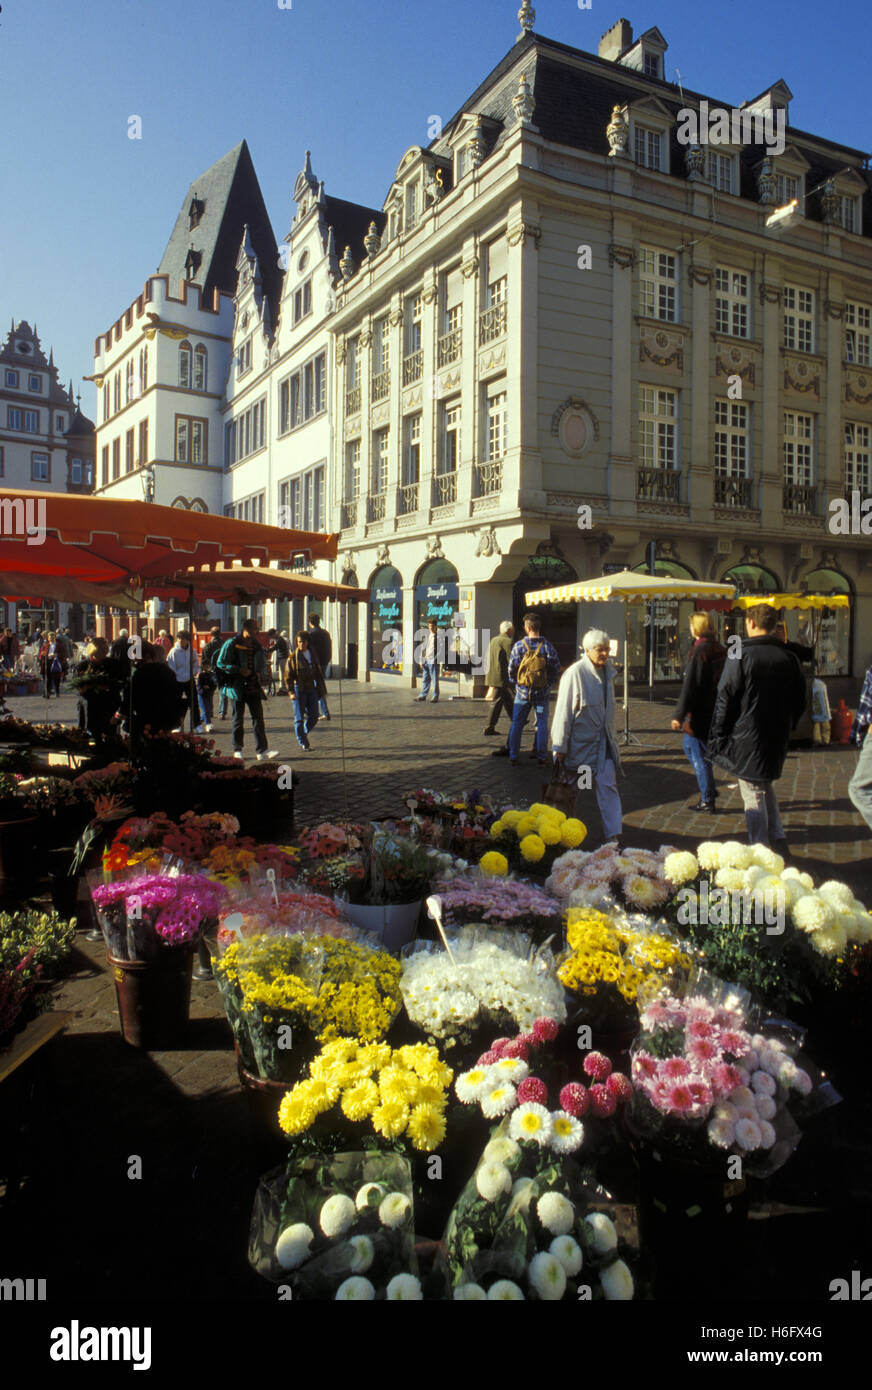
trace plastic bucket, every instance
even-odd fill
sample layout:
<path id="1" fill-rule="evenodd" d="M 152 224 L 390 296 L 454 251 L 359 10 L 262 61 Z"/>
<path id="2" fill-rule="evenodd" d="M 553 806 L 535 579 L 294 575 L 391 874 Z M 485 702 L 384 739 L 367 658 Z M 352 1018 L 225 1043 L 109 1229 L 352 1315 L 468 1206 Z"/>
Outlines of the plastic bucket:
<path id="1" fill-rule="evenodd" d="M 112 970 L 115 985 L 122 1037 L 131 1046 L 152 1049 L 174 1048 L 183 1036 L 188 1022 L 192 982 L 193 950 L 187 947 L 163 947 L 154 962 L 118 960 L 107 951 L 107 960 Z"/>
<path id="2" fill-rule="evenodd" d="M 337 905 L 352 924 L 370 933 L 380 940 L 385 950 L 396 952 L 416 938 L 418 922 L 422 904 L 420 900 L 412 903 L 377 906 L 365 904 L 356 904 L 337 898 Z"/>

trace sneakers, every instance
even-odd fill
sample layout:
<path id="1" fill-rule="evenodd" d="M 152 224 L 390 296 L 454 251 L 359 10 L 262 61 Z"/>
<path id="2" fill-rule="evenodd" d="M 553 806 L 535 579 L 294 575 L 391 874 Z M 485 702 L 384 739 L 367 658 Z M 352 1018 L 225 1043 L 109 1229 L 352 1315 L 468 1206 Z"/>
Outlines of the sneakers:
<path id="1" fill-rule="evenodd" d="M 483 732 L 485 736 L 497 736 L 497 730 L 494 728 L 486 727 Z"/>
<path id="2" fill-rule="evenodd" d="M 327 714 L 321 716 L 321 718 L 327 722 L 331 722 L 331 716 L 328 712 Z"/>
<path id="3" fill-rule="evenodd" d="M 207 724 L 203 726 L 205 733 L 211 733 L 213 730 L 213 724 Z"/>
<path id="4" fill-rule="evenodd" d="M 419 695 L 421 696 L 416 697 L 416 702 L 424 702 L 427 698 L 423 695 Z"/>
<path id="5" fill-rule="evenodd" d="M 207 726 L 200 724 L 194 728 L 194 733 L 199 735 L 205 733 L 207 730 Z"/>
<path id="6" fill-rule="evenodd" d="M 256 754 L 257 761 L 268 761 L 278 756 L 278 750 L 269 750 Z"/>
<path id="7" fill-rule="evenodd" d="M 234 758 L 241 761 L 244 761 L 244 755 L 243 751 L 239 750 L 234 750 L 233 755 Z"/>
<path id="8" fill-rule="evenodd" d="M 716 809 L 714 801 L 707 802 L 700 800 L 690 809 L 694 812 L 700 812 L 715 813 Z"/>

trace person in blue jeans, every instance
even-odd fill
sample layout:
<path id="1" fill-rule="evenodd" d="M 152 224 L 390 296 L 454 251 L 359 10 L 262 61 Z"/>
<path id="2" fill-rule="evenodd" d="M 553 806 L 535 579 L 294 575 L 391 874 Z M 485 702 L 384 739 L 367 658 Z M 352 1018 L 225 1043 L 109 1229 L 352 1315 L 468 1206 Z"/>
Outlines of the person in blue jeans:
<path id="1" fill-rule="evenodd" d="M 674 732 L 684 728 L 683 750 L 693 768 L 697 780 L 700 800 L 693 810 L 711 813 L 715 811 L 716 792 L 712 764 L 707 755 L 707 742 L 715 704 L 718 686 L 726 658 L 726 648 L 716 639 L 713 619 L 709 613 L 697 612 L 690 616 L 691 635 L 695 639 L 690 651 L 682 689 L 671 723 Z"/>
<path id="2" fill-rule="evenodd" d="M 509 734 L 509 756 L 512 767 L 517 765 L 522 733 L 531 709 L 535 709 L 537 718 L 536 739 L 536 752 L 540 766 L 547 761 L 549 697 L 550 688 L 560 677 L 560 662 L 556 649 L 541 634 L 541 620 L 537 614 L 528 611 L 524 618 L 525 637 L 514 644 L 510 655 L 508 669 L 509 683 L 515 687 L 511 726 Z"/>
<path id="3" fill-rule="evenodd" d="M 308 735 L 318 722 L 319 714 L 319 700 L 327 694 L 320 663 L 309 643 L 309 635 L 305 630 L 296 634 L 296 649 L 289 655 L 285 675 L 289 696 L 294 706 L 294 726 L 299 745 L 305 751 L 310 751 Z"/>
<path id="4" fill-rule="evenodd" d="M 426 700 L 432 686 L 433 692 L 431 699 L 432 704 L 439 701 L 438 623 L 434 617 L 428 621 L 428 631 L 425 643 L 422 661 L 423 674 L 421 692 L 416 698 L 419 703 Z"/>

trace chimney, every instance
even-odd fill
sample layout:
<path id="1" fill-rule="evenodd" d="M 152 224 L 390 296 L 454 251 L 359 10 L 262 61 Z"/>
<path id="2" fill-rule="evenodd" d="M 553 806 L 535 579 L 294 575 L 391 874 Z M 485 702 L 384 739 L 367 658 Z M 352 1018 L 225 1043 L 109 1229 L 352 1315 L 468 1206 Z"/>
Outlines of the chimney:
<path id="1" fill-rule="evenodd" d="M 623 52 L 632 46 L 633 40 L 632 26 L 628 20 L 621 18 L 600 39 L 598 53 L 601 58 L 610 61 L 616 61 Z"/>

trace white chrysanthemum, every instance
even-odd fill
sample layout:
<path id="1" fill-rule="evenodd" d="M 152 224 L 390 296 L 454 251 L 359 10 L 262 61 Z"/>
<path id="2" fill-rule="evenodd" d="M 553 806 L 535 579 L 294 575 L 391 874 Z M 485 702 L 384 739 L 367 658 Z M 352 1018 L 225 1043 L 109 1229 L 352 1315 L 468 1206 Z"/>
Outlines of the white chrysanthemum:
<path id="1" fill-rule="evenodd" d="M 794 1068 L 790 1084 L 801 1096 L 806 1097 L 810 1094 L 813 1088 L 813 1084 L 811 1078 L 807 1072 L 800 1068 Z"/>
<path id="2" fill-rule="evenodd" d="M 489 1141 L 484 1150 L 483 1158 L 488 1162 L 506 1164 L 517 1160 L 521 1155 L 521 1148 L 507 1136 L 499 1136 Z"/>
<path id="3" fill-rule="evenodd" d="M 515 1181 L 512 1188 L 512 1194 L 513 1201 L 522 1196 L 533 1184 L 532 1178 L 522 1177 Z"/>
<path id="4" fill-rule="evenodd" d="M 319 1223 L 324 1234 L 329 1239 L 334 1239 L 346 1232 L 356 1218 L 356 1204 L 347 1196 L 340 1194 L 334 1194 L 322 1206 L 319 1218 Z"/>
<path id="5" fill-rule="evenodd" d="M 722 867 L 716 872 L 715 883 L 717 887 L 725 889 L 729 892 L 744 891 L 744 871 L 738 868 L 728 867 Z"/>
<path id="6" fill-rule="evenodd" d="M 487 1296 L 489 1301 L 525 1301 L 525 1297 L 520 1287 L 514 1282 L 510 1280 L 500 1280 L 491 1286 Z"/>
<path id="7" fill-rule="evenodd" d="M 772 1124 L 766 1120 L 762 1119 L 758 1122 L 761 1135 L 761 1147 L 765 1149 L 771 1149 L 774 1145 L 776 1141 L 776 1132 Z"/>
<path id="8" fill-rule="evenodd" d="M 821 954 L 828 956 L 840 955 L 847 948 L 847 936 L 843 927 L 837 921 L 830 925 L 815 932 L 811 938 L 812 944 Z"/>
<path id="9" fill-rule="evenodd" d="M 540 1299 L 544 1301 L 561 1301 L 566 1289 L 566 1272 L 560 1260 L 551 1252 L 541 1252 L 534 1256 L 528 1267 L 528 1280 Z"/>
<path id="10" fill-rule="evenodd" d="M 593 1212 L 585 1218 L 585 1227 L 592 1243 L 594 1251 L 598 1254 L 604 1254 L 617 1247 L 617 1232 L 614 1224 L 607 1214 L 600 1212 Z"/>
<path id="11" fill-rule="evenodd" d="M 499 1163 L 485 1162 L 479 1165 L 475 1178 L 477 1191 L 482 1198 L 489 1203 L 493 1203 L 506 1193 L 510 1193 L 512 1186 L 512 1179 L 508 1168 Z"/>
<path id="12" fill-rule="evenodd" d="M 507 1081 L 517 1085 L 529 1075 L 529 1065 L 520 1058 L 503 1057 L 493 1064 L 491 1069 L 492 1079 L 495 1084 L 500 1082 Z"/>
<path id="13" fill-rule="evenodd" d="M 488 1294 L 478 1283 L 471 1283 L 460 1284 L 454 1289 L 453 1296 L 454 1301 L 488 1301 Z"/>
<path id="14" fill-rule="evenodd" d="M 391 1228 L 398 1228 L 407 1222 L 411 1214 L 411 1204 L 409 1198 L 397 1191 L 386 1196 L 379 1206 L 379 1219 L 382 1225 Z"/>
<path id="15" fill-rule="evenodd" d="M 575 1221 L 575 1210 L 573 1204 L 563 1195 L 553 1191 L 542 1194 L 537 1201 L 536 1208 L 539 1219 L 544 1227 L 554 1235 L 565 1235 L 571 1231 Z"/>
<path id="16" fill-rule="evenodd" d="M 744 1150 L 753 1150 L 759 1148 L 762 1142 L 760 1126 L 758 1122 L 750 1118 L 742 1118 L 737 1121 L 735 1128 L 735 1136 L 737 1145 Z"/>
<path id="17" fill-rule="evenodd" d="M 549 1250 L 552 1255 L 559 1260 L 566 1274 L 571 1277 L 577 1276 L 583 1265 L 583 1253 L 579 1243 L 569 1234 L 555 1237 L 550 1243 Z"/>
<path id="18" fill-rule="evenodd" d="M 697 859 L 700 868 L 707 871 L 719 868 L 721 862 L 720 858 L 721 846 L 718 841 L 701 842 L 697 847 Z"/>
<path id="19" fill-rule="evenodd" d="M 294 1270 L 304 1263 L 310 1256 L 310 1246 L 314 1236 L 312 1229 L 304 1223 L 297 1223 L 288 1227 L 280 1234 L 276 1246 L 275 1254 L 278 1263 L 284 1270 Z"/>
<path id="20" fill-rule="evenodd" d="M 671 883 L 677 887 L 693 880 L 699 875 L 699 864 L 697 858 L 689 852 L 679 851 L 666 856 L 663 867 L 663 876 Z"/>
<path id="21" fill-rule="evenodd" d="M 734 1124 L 738 1114 L 737 1108 L 732 1102 L 724 1100 L 717 1103 L 712 1113 L 712 1118 L 730 1124 Z"/>
<path id="22" fill-rule="evenodd" d="M 773 1095 L 757 1094 L 756 1107 L 757 1115 L 760 1120 L 771 1121 L 775 1115 L 777 1110 L 777 1102 Z"/>
<path id="23" fill-rule="evenodd" d="M 725 1117 L 712 1116 L 707 1127 L 707 1133 L 710 1140 L 715 1146 L 726 1149 L 732 1146 L 735 1141 L 735 1131 L 733 1123 Z"/>
<path id="24" fill-rule="evenodd" d="M 600 1271 L 599 1277 L 605 1300 L 610 1301 L 632 1301 L 634 1294 L 634 1285 L 632 1275 L 629 1268 L 623 1260 L 619 1259 Z"/>
<path id="25" fill-rule="evenodd" d="M 842 881 L 832 880 L 826 880 L 817 891 L 820 896 L 834 905 L 851 910 L 853 906 L 854 896 L 850 887 Z"/>
<path id="26" fill-rule="evenodd" d="M 860 944 L 865 944 L 872 940 L 872 916 L 856 899 L 853 907 L 855 919 L 855 925 L 853 939 Z"/>
<path id="27" fill-rule="evenodd" d="M 758 844 L 751 848 L 752 862 L 766 868 L 768 872 L 781 876 L 785 866 L 783 857 L 766 846 Z"/>
<path id="28" fill-rule="evenodd" d="M 743 872 L 743 887 L 745 891 L 752 891 L 758 881 L 768 876 L 766 869 L 759 865 L 752 865 Z"/>
<path id="29" fill-rule="evenodd" d="M 754 1095 L 749 1086 L 742 1085 L 733 1089 L 728 1097 L 728 1101 L 738 1109 L 745 1107 L 754 1107 Z"/>
<path id="30" fill-rule="evenodd" d="M 518 1107 L 511 1115 L 509 1136 L 517 1141 L 535 1142 L 540 1146 L 548 1146 L 552 1133 L 552 1118 L 550 1112 L 543 1106 L 533 1102 L 528 1102 Z"/>
<path id="31" fill-rule="evenodd" d="M 776 1089 L 776 1084 L 771 1074 L 765 1070 L 760 1069 L 753 1072 L 751 1079 L 751 1087 L 754 1092 L 770 1097 L 775 1095 Z"/>
<path id="32" fill-rule="evenodd" d="M 375 1297 L 375 1288 L 368 1279 L 358 1276 L 352 1276 L 344 1281 L 337 1289 L 334 1301 L 372 1301 Z"/>
<path id="33" fill-rule="evenodd" d="M 779 881 L 779 891 L 782 896 L 786 910 L 790 910 L 806 892 L 802 884 L 796 879 L 788 879 L 786 880 L 782 877 Z"/>
<path id="34" fill-rule="evenodd" d="M 833 925 L 835 917 L 832 907 L 815 893 L 806 893 L 794 904 L 791 913 L 794 924 L 801 930 L 808 932 L 816 932 Z"/>
<path id="35" fill-rule="evenodd" d="M 350 1248 L 349 1263 L 353 1274 L 365 1274 L 372 1265 L 374 1258 L 374 1246 L 372 1240 L 366 1235 L 351 1236 L 349 1243 Z"/>
<path id="36" fill-rule="evenodd" d="M 386 1297 L 388 1301 L 423 1301 L 423 1295 L 421 1285 L 418 1278 L 408 1273 L 400 1273 L 393 1277 L 389 1282 L 386 1288 Z"/>
<path id="37" fill-rule="evenodd" d="M 488 1067 L 475 1067 L 457 1077 L 455 1083 L 455 1089 L 458 1099 L 465 1104 L 470 1104 L 478 1102 L 483 1094 L 492 1086 L 492 1068 Z"/>
<path id="38" fill-rule="evenodd" d="M 737 841 L 728 840 L 720 843 L 719 850 L 719 868 L 747 868 L 753 863 L 758 862 L 753 854 L 752 848 Z"/>
<path id="39" fill-rule="evenodd" d="M 759 1060 L 759 1052 L 752 1047 L 748 1053 L 744 1054 L 742 1059 L 743 1063 L 753 1076 L 754 1071 L 758 1070 L 760 1065 Z"/>
<path id="40" fill-rule="evenodd" d="M 375 1182 L 368 1182 L 359 1189 L 356 1195 L 355 1204 L 358 1211 L 363 1211 L 368 1208 L 378 1206 L 384 1197 L 386 1190 L 382 1184 Z"/>
<path id="41" fill-rule="evenodd" d="M 492 1119 L 500 1117 L 512 1111 L 517 1103 L 517 1089 L 509 1082 L 501 1081 L 483 1094 L 480 1101 L 482 1113 L 486 1118 Z"/>
<path id="42" fill-rule="evenodd" d="M 798 1070 L 792 1059 L 788 1058 L 783 1058 L 775 1074 L 778 1081 L 784 1088 L 789 1089 L 794 1086 Z"/>
<path id="43" fill-rule="evenodd" d="M 558 1110 L 552 1114 L 552 1128 L 551 1147 L 556 1153 L 563 1154 L 573 1153 L 581 1147 L 584 1137 L 584 1130 L 582 1125 L 576 1118 L 564 1111 Z"/>

